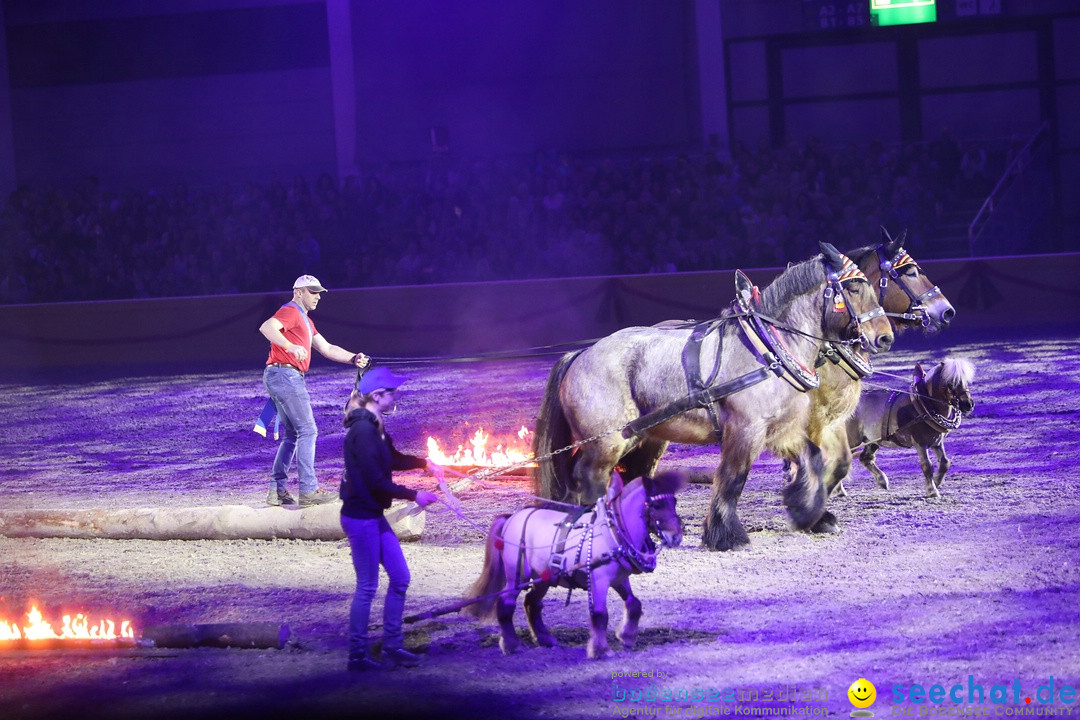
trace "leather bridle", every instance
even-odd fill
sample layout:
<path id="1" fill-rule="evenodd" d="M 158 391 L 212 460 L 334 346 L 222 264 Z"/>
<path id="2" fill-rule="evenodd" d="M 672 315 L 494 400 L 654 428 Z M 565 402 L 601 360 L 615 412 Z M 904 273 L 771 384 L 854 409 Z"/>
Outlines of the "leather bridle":
<path id="1" fill-rule="evenodd" d="M 850 319 L 846 330 L 849 335 L 857 336 L 860 344 L 865 350 L 869 347 L 869 342 L 861 329 L 862 325 L 878 317 L 886 315 L 884 308 L 880 305 L 864 313 L 856 313 L 845 290 L 846 282 L 859 281 L 865 282 L 869 287 L 869 280 L 853 261 L 845 255 L 841 255 L 843 266 L 839 271 L 829 269 L 827 276 L 827 283 L 824 291 L 823 316 L 823 327 L 827 324 L 829 309 L 836 309 L 842 304 L 846 310 Z"/>
<path id="2" fill-rule="evenodd" d="M 890 278 L 894 280 L 910 299 L 910 305 L 904 313 L 884 313 L 888 317 L 911 321 L 920 321 L 923 327 L 929 327 L 932 321 L 932 317 L 927 308 L 926 303 L 935 297 L 942 295 L 942 291 L 936 285 L 920 295 L 916 295 L 904 280 L 900 269 L 909 266 L 919 267 L 915 260 L 901 247 L 893 258 L 886 257 L 884 251 L 884 245 L 879 245 L 876 251 L 879 258 L 880 275 L 879 286 L 879 301 L 883 306 Z"/>

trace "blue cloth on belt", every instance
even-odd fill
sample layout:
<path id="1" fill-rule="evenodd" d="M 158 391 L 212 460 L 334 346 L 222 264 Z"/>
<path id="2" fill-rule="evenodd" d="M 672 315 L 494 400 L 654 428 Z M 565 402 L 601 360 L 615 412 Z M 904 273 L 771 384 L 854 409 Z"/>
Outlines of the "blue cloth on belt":
<path id="1" fill-rule="evenodd" d="M 256 420 L 253 431 L 266 438 L 269 425 L 273 422 L 273 436 L 274 440 L 279 440 L 279 432 L 280 420 L 277 416 L 276 406 L 272 398 L 267 400 L 266 404 Z"/>

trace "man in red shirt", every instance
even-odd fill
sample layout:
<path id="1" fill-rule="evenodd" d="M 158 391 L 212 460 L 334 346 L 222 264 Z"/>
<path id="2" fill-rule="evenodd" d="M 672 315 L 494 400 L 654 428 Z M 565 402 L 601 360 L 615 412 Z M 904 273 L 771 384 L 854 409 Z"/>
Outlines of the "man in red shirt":
<path id="1" fill-rule="evenodd" d="M 287 474 L 295 456 L 299 474 L 299 506 L 304 507 L 331 502 L 338 499 L 336 493 L 319 489 L 314 467 L 317 429 L 305 380 L 313 348 L 328 359 L 362 368 L 369 364 L 370 358 L 362 353 L 353 353 L 330 343 L 317 331 L 308 314 L 316 308 L 325 289 L 315 276 L 303 275 L 294 282 L 292 300 L 283 306 L 258 329 L 271 345 L 263 376 L 265 386 L 276 407 L 284 432 L 274 461 L 267 503 L 271 505 L 289 505 L 297 503 L 286 490 Z"/>

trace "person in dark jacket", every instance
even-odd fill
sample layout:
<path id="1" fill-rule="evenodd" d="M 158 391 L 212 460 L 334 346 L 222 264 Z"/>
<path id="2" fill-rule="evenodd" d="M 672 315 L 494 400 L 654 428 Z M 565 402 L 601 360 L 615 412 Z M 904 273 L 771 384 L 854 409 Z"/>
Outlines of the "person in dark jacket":
<path id="1" fill-rule="evenodd" d="M 425 468 L 441 480 L 442 468 L 419 457 L 398 452 L 384 428 L 382 417 L 396 406 L 396 390 L 406 380 L 384 367 L 376 367 L 364 374 L 346 406 L 344 423 L 348 429 L 344 444 L 345 471 L 340 488 L 342 526 L 349 540 L 356 577 L 356 590 L 350 607 L 348 671 L 363 671 L 391 667 L 415 667 L 419 662 L 418 657 L 404 649 L 402 623 L 405 596 L 410 580 L 410 573 L 399 542 L 384 513 L 394 499 L 413 501 L 422 508 L 438 499 L 433 492 L 412 489 L 392 482 L 392 471 Z M 389 582 L 384 608 L 382 663 L 377 662 L 370 653 L 368 631 L 371 607 L 378 585 L 380 564 L 386 569 Z"/>

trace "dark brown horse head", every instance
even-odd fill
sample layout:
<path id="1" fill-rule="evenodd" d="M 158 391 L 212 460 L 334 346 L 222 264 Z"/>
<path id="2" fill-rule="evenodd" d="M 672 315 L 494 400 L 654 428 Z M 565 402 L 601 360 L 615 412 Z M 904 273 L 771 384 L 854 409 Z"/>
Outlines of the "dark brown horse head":
<path id="1" fill-rule="evenodd" d="M 819 242 L 823 260 L 829 279 L 829 285 L 823 330 L 834 333 L 842 340 L 860 340 L 865 348 L 874 353 L 887 351 L 892 345 L 894 338 L 891 322 L 884 316 L 880 303 L 867 277 L 853 261 L 829 243 Z"/>
<path id="2" fill-rule="evenodd" d="M 682 524 L 677 512 L 675 494 L 686 485 L 686 479 L 683 473 L 668 470 L 653 477 L 642 478 L 646 493 L 646 521 L 652 533 L 658 536 L 665 547 L 675 547 L 681 544 L 683 532 Z"/>
<path id="3" fill-rule="evenodd" d="M 903 248 L 908 231 L 903 231 L 894 239 L 885 228 L 881 227 L 881 241 L 878 245 L 859 248 L 850 252 L 850 256 L 877 289 L 880 303 L 898 331 L 913 327 L 922 327 L 932 332 L 946 328 L 955 315 L 955 310 L 943 293 L 926 275 L 920 266 Z"/>

